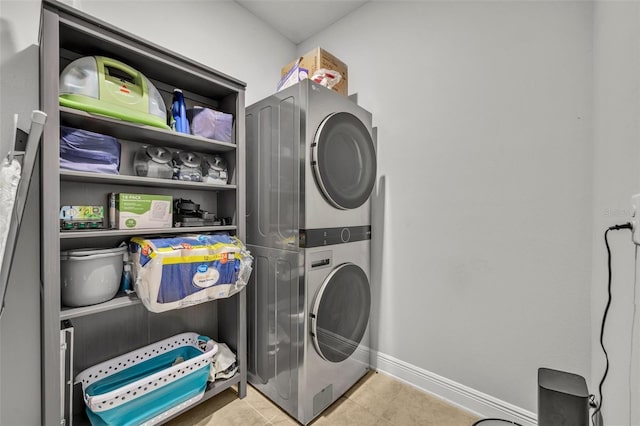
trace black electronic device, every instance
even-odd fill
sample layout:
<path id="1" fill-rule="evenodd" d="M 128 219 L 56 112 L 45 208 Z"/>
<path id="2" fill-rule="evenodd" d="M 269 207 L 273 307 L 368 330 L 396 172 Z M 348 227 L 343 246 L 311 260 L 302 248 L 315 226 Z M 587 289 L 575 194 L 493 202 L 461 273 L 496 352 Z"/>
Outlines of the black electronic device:
<path id="1" fill-rule="evenodd" d="M 547 368 L 539 368 L 538 373 L 538 426 L 580 425 L 589 425 L 589 394 L 585 379 L 579 375 Z"/>
<path id="2" fill-rule="evenodd" d="M 180 198 L 175 200 L 174 201 L 174 226 L 179 227 L 188 227 L 211 226 L 221 225 L 221 221 L 217 218 L 215 214 L 207 211 L 201 210 L 200 205 L 190 200 Z"/>

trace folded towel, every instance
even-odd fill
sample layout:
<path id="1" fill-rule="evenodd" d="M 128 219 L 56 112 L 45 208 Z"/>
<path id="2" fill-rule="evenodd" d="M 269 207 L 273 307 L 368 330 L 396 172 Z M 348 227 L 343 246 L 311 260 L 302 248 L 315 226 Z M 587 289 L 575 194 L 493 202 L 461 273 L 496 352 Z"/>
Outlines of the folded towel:
<path id="1" fill-rule="evenodd" d="M 118 174 L 121 148 L 117 139 L 109 136 L 84 130 L 61 126 L 60 129 L 60 168 L 69 170 L 102 173 L 113 174 Z"/>
<path id="2" fill-rule="evenodd" d="M 9 162 L 6 158 L 0 165 L 0 265 L 2 262 L 6 245 L 6 241 L 10 226 L 13 208 L 21 173 L 21 167 L 19 162 L 15 160 Z"/>

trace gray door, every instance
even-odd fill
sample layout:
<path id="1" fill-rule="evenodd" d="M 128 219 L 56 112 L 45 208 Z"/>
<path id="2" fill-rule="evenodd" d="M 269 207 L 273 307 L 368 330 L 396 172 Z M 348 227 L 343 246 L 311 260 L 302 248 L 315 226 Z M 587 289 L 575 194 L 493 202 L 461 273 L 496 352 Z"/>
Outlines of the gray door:
<path id="1" fill-rule="evenodd" d="M 344 210 L 357 208 L 366 202 L 374 186 L 376 174 L 376 157 L 374 145 L 371 135 L 363 123 L 355 115 L 345 112 L 330 114 L 319 126 L 312 144 L 312 155 L 311 162 L 317 184 L 327 201 L 335 207 Z"/>
<path id="2" fill-rule="evenodd" d="M 311 332 L 315 347 L 319 354 L 325 359 L 332 362 L 340 362 L 350 357 L 357 348 L 361 341 L 367 328 L 369 318 L 371 303 L 370 285 L 365 272 L 358 266 L 352 263 L 344 263 L 335 268 L 326 278 L 316 295 L 311 313 Z"/>

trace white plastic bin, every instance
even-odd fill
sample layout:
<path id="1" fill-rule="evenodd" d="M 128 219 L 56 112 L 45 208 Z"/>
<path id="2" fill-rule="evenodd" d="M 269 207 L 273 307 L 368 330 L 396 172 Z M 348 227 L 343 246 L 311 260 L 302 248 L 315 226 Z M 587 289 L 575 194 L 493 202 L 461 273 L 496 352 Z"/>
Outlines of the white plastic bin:
<path id="1" fill-rule="evenodd" d="M 60 253 L 61 283 L 61 296 L 62 304 L 69 307 L 80 307 L 104 302 L 110 300 L 116 295 L 120 285 L 123 268 L 123 261 L 127 246 L 122 247 L 101 249 L 92 248 L 64 251 Z"/>

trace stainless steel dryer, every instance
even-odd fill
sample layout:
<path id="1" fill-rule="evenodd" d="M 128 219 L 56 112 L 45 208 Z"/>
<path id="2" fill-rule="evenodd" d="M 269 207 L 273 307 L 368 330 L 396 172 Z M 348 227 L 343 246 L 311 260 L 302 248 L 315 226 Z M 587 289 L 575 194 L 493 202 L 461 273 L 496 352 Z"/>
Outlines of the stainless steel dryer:
<path id="1" fill-rule="evenodd" d="M 371 225 L 369 198 L 376 179 L 376 157 L 371 115 L 353 100 L 306 80 L 246 108 L 247 178 L 247 244 L 254 257 L 254 271 L 247 289 L 249 382 L 305 425 L 337 399 L 365 373 L 369 366 L 368 327 L 370 305 L 369 268 Z"/>
<path id="2" fill-rule="evenodd" d="M 371 306 L 370 278 L 369 273 L 370 239 L 342 244 L 339 239 L 330 241 L 338 244 L 304 249 L 298 253 L 255 246 L 250 248 L 254 259 L 254 272 L 248 287 L 249 335 L 249 382 L 303 424 L 307 424 L 341 396 L 367 372 L 370 364 L 369 335 L 368 325 Z"/>
<path id="3" fill-rule="evenodd" d="M 297 247 L 298 229 L 306 230 L 369 226 L 371 222 L 369 198 L 376 180 L 376 157 L 371 114 L 350 99 L 308 80 L 305 80 L 246 108 L 247 172 L 247 242 L 265 247 L 289 249 Z"/>

